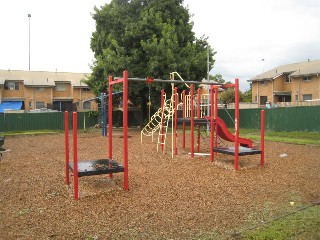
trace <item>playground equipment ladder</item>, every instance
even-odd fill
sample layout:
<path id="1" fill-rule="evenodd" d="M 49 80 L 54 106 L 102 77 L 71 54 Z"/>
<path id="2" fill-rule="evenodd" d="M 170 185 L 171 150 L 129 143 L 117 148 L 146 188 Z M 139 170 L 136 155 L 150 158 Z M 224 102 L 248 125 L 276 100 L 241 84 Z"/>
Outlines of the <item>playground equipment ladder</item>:
<path id="1" fill-rule="evenodd" d="M 142 144 L 143 136 L 143 135 L 147 136 L 151 136 L 152 138 L 152 143 L 153 141 L 153 136 L 156 131 L 160 129 L 161 124 L 162 120 L 162 108 L 160 107 L 156 113 L 150 118 L 150 120 L 146 126 L 142 129 L 141 134 L 141 142 Z M 166 96 L 164 93 L 164 99 L 166 103 Z"/>
<path id="2" fill-rule="evenodd" d="M 159 126 L 159 132 L 157 146 L 157 152 L 159 149 L 159 145 L 161 145 L 163 146 L 162 150 L 164 147 L 166 142 L 166 138 L 169 121 L 172 117 L 174 112 L 174 95 L 172 95 L 170 99 L 166 100 L 162 110 L 161 113 L 161 119 L 162 119 Z"/>

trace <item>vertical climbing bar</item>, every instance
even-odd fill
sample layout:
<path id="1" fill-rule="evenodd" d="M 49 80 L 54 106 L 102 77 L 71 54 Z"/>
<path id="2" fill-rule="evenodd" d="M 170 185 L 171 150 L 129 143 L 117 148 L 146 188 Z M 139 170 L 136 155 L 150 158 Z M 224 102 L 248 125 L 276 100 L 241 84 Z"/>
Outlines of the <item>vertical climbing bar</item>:
<path id="1" fill-rule="evenodd" d="M 177 88 L 176 86 L 174 89 L 174 155 L 177 155 L 178 154 L 177 145 L 177 116 L 178 97 L 178 93 Z"/>
<path id="2" fill-rule="evenodd" d="M 68 111 L 65 111 L 64 114 L 64 120 L 65 138 L 65 155 L 66 161 L 65 161 L 66 179 L 66 185 L 68 185 L 70 184 L 69 167 L 69 122 Z"/>
<path id="3" fill-rule="evenodd" d="M 101 114 L 102 136 L 105 136 L 106 134 L 106 123 L 107 125 L 106 120 L 106 102 L 105 104 L 106 94 L 104 93 L 102 93 L 100 97 L 101 97 Z"/>
<path id="4" fill-rule="evenodd" d="M 211 114 L 210 121 L 210 130 L 211 128 L 210 135 L 210 159 L 212 163 L 214 160 L 214 146 L 215 140 L 214 142 L 215 136 L 215 125 L 213 125 L 217 123 L 215 123 L 214 114 L 214 89 L 212 84 L 210 87 L 210 103 L 211 101 L 210 108 L 210 116 Z"/>
<path id="5" fill-rule="evenodd" d="M 72 116 L 73 126 L 73 166 L 74 184 L 74 199 L 77 200 L 79 199 L 78 180 L 78 151 L 77 132 L 77 112 L 73 112 L 73 118 Z"/>
<path id="6" fill-rule="evenodd" d="M 185 119 L 186 117 L 186 112 L 185 114 L 186 108 L 186 97 L 185 90 L 183 90 L 182 93 L 182 102 L 183 100 L 182 109 L 182 118 Z M 185 149 L 185 127 L 186 125 L 184 121 L 183 120 L 182 126 L 183 134 L 182 139 L 183 149 Z"/>
<path id="7" fill-rule="evenodd" d="M 220 88 L 216 87 L 212 87 L 214 88 L 214 94 L 213 92 L 214 98 L 214 117 L 215 125 L 214 132 L 215 130 L 214 137 L 214 147 L 217 147 L 218 145 L 218 127 L 217 123 L 218 115 L 218 89 Z M 217 154 L 216 152 L 215 154 Z"/>
<path id="8" fill-rule="evenodd" d="M 164 149 L 164 118 L 163 120 L 164 114 L 164 109 L 165 111 L 164 107 L 165 103 L 164 102 L 164 89 L 162 89 L 161 92 L 161 123 L 160 128 L 161 140 L 160 138 L 161 146 L 162 153 Z"/>
<path id="9" fill-rule="evenodd" d="M 108 103 L 108 146 L 109 160 L 110 160 L 112 160 L 113 156 L 113 147 L 112 128 L 113 126 L 112 121 L 113 114 L 112 109 L 113 104 L 112 85 L 113 77 L 111 76 L 109 76 L 108 81 L 109 81 L 108 90 L 108 98 L 109 96 Z M 113 167 L 111 161 L 109 163 L 109 168 Z M 110 173 L 109 176 L 111 178 L 113 177 L 112 173 Z"/>
<path id="10" fill-rule="evenodd" d="M 201 95 L 200 88 L 198 88 L 197 91 L 197 119 L 200 119 L 201 117 Z M 199 154 L 200 150 L 200 126 L 198 123 L 197 128 L 197 151 Z"/>
<path id="11" fill-rule="evenodd" d="M 264 165 L 264 156 L 265 144 L 264 140 L 265 128 L 265 111 L 263 110 L 261 110 L 260 117 L 261 121 L 260 125 L 261 137 L 260 143 L 261 157 L 260 164 L 262 168 Z"/>
<path id="12" fill-rule="evenodd" d="M 128 177 L 128 73 L 129 72 L 125 71 L 123 73 L 123 148 L 124 168 L 124 190 L 129 190 Z"/>
<path id="13" fill-rule="evenodd" d="M 191 134 L 190 132 L 191 144 L 191 148 L 190 153 L 191 151 L 191 157 L 194 157 L 194 99 L 193 101 L 194 93 L 194 86 L 192 83 L 190 86 L 190 107 L 191 109 L 190 114 L 190 118 L 191 124 L 190 128 Z"/>
<path id="14" fill-rule="evenodd" d="M 239 118 L 239 79 L 235 79 L 235 140 L 234 144 L 235 150 L 234 168 L 237 172 L 238 169 L 239 155 Z"/>

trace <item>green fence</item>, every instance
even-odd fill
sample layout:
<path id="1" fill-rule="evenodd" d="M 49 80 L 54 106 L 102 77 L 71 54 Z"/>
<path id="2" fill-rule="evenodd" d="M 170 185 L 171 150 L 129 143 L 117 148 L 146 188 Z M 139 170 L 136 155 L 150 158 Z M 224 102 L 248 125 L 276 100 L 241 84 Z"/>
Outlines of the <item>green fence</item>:
<path id="1" fill-rule="evenodd" d="M 22 131 L 43 130 L 64 130 L 64 112 L 45 112 L 43 113 L 12 113 L 0 114 L 0 132 Z M 78 112 L 78 128 L 81 129 L 92 127 L 97 124 L 100 123 L 101 119 L 99 115 L 93 115 L 88 112 Z M 141 122 L 141 111 L 128 111 L 128 126 L 140 126 Z M 123 112 L 121 111 L 113 111 L 113 125 L 116 127 L 122 127 Z M 72 118 L 72 114 L 70 111 L 69 116 L 69 127 L 71 130 Z"/>
<path id="2" fill-rule="evenodd" d="M 275 131 L 299 131 L 316 132 L 320 132 L 320 106 L 309 106 L 307 107 L 297 107 L 277 108 L 265 109 L 265 126 L 266 130 Z M 260 129 L 260 113 L 261 109 L 240 109 L 240 128 L 253 129 Z M 227 109 L 229 110 L 219 109 L 219 115 L 226 123 L 228 127 L 234 127 L 233 118 L 234 120 L 234 110 Z"/>
<path id="3" fill-rule="evenodd" d="M 275 131 L 297 131 L 320 132 L 320 106 L 310 106 L 306 107 L 299 107 L 277 108 L 265 109 L 265 126 L 266 130 Z M 64 126 L 63 120 L 64 118 L 62 112 L 51 112 L 49 113 L 14 113 L 0 114 L 0 132 L 20 131 L 39 130 L 63 130 Z M 240 109 L 240 128 L 253 129 L 260 129 L 260 109 Z M 100 116 L 89 116 L 89 112 L 78 112 L 78 128 L 81 129 L 94 126 L 95 124 L 100 123 Z M 229 110 L 219 109 L 219 115 L 226 123 L 228 127 L 234 127 L 234 110 L 228 109 Z M 137 126 L 141 125 L 141 111 L 129 111 L 128 116 L 128 122 L 129 126 Z M 122 126 L 122 111 L 113 111 L 113 125 L 117 127 Z M 69 125 L 71 128 L 71 113 L 69 113 Z"/>
<path id="4" fill-rule="evenodd" d="M 46 113 L 8 113 L 0 115 L 0 132 L 21 131 L 44 130 L 64 130 L 64 112 L 48 112 Z M 98 123 L 98 116 L 89 116 L 88 112 L 78 112 L 78 128 L 91 127 Z M 69 113 L 69 126 L 71 126 L 71 114 L 73 113 Z"/>

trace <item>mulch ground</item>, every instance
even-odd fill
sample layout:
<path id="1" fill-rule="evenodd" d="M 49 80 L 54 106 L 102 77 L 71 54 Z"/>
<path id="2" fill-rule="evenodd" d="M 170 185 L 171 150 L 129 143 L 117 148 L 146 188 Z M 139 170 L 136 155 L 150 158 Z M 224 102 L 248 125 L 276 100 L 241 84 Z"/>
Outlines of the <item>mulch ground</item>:
<path id="1" fill-rule="evenodd" d="M 157 153 L 156 142 L 152 143 L 150 138 L 145 137 L 140 143 L 140 132 L 133 128 L 129 134 L 129 191 L 123 191 L 123 173 L 114 174 L 113 181 L 106 175 L 79 178 L 80 201 L 73 200 L 73 183 L 67 188 L 65 180 L 64 134 L 10 136 L 5 139 L 5 147 L 12 151 L 4 153 L 0 165 L 0 239 L 199 239 L 204 238 L 219 239 L 225 236 L 233 238 L 232 234 L 270 220 L 320 199 L 320 147 L 266 142 L 266 164 L 264 168 L 259 167 L 260 155 L 240 157 L 240 169 L 236 173 L 233 169 L 233 157 L 220 154 L 216 156 L 214 164 L 210 162 L 208 157 L 189 157 L 187 149 L 183 150 L 179 147 L 178 155 L 171 159 L 170 144 L 167 144 L 165 153 Z M 78 137 L 79 161 L 106 158 L 108 154 L 108 141 L 98 132 L 80 133 Z M 116 132 L 113 139 L 114 149 L 114 159 L 122 164 L 122 143 L 121 132 Z"/>

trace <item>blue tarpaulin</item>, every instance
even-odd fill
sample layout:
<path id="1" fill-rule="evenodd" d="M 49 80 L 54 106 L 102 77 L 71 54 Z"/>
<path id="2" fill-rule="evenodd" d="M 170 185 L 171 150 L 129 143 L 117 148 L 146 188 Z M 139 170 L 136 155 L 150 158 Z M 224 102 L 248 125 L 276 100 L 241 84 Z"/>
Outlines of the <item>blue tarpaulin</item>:
<path id="1" fill-rule="evenodd" d="M 22 106 L 22 101 L 3 101 L 0 105 L 0 113 L 4 113 L 4 110 L 20 110 Z"/>

